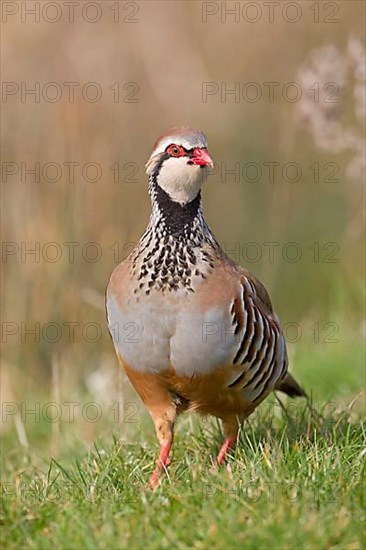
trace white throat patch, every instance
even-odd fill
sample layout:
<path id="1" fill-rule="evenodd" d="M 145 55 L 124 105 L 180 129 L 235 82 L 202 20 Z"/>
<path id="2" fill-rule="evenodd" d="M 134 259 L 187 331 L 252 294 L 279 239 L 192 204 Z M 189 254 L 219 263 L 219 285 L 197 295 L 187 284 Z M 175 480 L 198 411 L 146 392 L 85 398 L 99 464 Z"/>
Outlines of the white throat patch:
<path id="1" fill-rule="evenodd" d="M 193 201 L 200 191 L 202 184 L 205 180 L 207 175 L 207 169 L 196 165 L 189 165 L 187 157 L 171 158 L 164 161 L 157 178 L 158 185 L 169 195 L 172 200 L 181 204 L 185 204 Z"/>

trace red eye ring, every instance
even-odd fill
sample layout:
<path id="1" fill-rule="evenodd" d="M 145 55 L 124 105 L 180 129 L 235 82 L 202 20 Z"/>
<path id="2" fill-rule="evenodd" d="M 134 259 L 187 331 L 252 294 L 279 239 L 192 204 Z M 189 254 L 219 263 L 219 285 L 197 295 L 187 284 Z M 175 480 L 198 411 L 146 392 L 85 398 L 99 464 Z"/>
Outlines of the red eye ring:
<path id="1" fill-rule="evenodd" d="M 185 153 L 184 149 L 182 146 L 178 146 L 178 145 L 173 144 L 168 147 L 167 152 L 170 156 L 175 157 L 180 157 L 184 155 Z"/>

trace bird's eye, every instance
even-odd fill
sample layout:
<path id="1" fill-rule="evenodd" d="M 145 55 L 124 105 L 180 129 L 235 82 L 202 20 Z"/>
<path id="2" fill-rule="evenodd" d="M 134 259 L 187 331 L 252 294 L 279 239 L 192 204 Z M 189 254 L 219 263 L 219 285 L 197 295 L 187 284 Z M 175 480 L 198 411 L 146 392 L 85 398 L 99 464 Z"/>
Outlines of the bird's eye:
<path id="1" fill-rule="evenodd" d="M 184 155 L 184 150 L 182 146 L 178 146 L 173 144 L 168 147 L 167 151 L 171 156 L 175 157 L 179 157 L 183 155 Z"/>

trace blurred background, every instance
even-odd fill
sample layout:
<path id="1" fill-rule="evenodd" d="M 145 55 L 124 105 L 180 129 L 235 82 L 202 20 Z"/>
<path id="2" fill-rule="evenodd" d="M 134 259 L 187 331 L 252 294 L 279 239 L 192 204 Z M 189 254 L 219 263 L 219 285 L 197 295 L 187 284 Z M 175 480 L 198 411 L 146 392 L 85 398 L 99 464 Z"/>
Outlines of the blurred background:
<path id="1" fill-rule="evenodd" d="M 149 423 L 142 406 L 119 370 L 105 322 L 104 293 L 111 270 L 133 249 L 148 221 L 150 207 L 144 166 L 156 137 L 174 125 L 198 126 L 207 136 L 216 167 L 202 190 L 207 221 L 225 250 L 264 282 L 285 328 L 293 371 L 318 402 L 349 403 L 364 387 L 364 283 L 365 67 L 364 2 L 350 1 L 281 3 L 273 12 L 262 2 L 189 2 L 169 1 L 119 2 L 79 2 L 73 13 L 61 2 L 41 2 L 38 14 L 33 2 L 3 2 L 1 47 L 3 91 L 2 106 L 2 344 L 1 383 L 3 410 L 1 430 L 6 451 L 16 451 L 21 446 L 56 455 L 75 443 L 87 444 L 113 431 L 128 442 L 140 437 L 134 419 Z"/>

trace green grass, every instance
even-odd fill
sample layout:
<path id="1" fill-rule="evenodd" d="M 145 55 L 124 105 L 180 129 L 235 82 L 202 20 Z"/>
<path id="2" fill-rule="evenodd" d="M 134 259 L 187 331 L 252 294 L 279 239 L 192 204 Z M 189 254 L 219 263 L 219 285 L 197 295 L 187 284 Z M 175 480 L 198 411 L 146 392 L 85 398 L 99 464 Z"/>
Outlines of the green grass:
<path id="1" fill-rule="evenodd" d="M 45 443 L 52 441 L 52 425 L 40 422 L 26 425 L 29 449 L 20 447 L 13 429 L 3 438 L 2 477 L 1 547 L 8 549 L 180 548 L 317 549 L 365 549 L 365 529 L 366 525 L 364 481 L 365 457 L 364 393 L 362 393 L 363 347 L 359 337 L 350 329 L 341 345 L 310 344 L 305 340 L 290 348 L 295 374 L 311 395 L 310 401 L 271 396 L 243 426 L 237 448 L 231 454 L 226 466 L 213 471 L 211 462 L 222 442 L 221 428 L 216 420 L 184 415 L 178 421 L 171 465 L 159 488 L 153 492 L 146 488 L 155 463 L 157 446 L 152 424 L 143 408 L 139 408 L 139 423 L 118 425 L 111 423 L 95 428 L 90 446 L 66 422 L 60 425 L 58 451 L 52 452 Z"/>
<path id="2" fill-rule="evenodd" d="M 200 548 L 364 548 L 365 523 L 363 474 L 365 461 L 365 426 L 349 408 L 325 416 L 303 404 L 283 410 L 275 403 L 260 410 L 242 432 L 238 446 L 225 467 L 212 472 L 212 453 L 218 450 L 221 434 L 213 422 L 194 423 L 190 430 L 185 419 L 178 430 L 172 466 L 158 489 L 153 493 L 145 486 L 154 465 L 155 446 L 150 444 L 123 445 L 116 439 L 108 438 L 95 444 L 95 448 L 80 459 L 43 461 L 27 455 L 14 455 L 3 462 L 3 476 L 8 480 L 2 486 L 2 548 Z"/>

